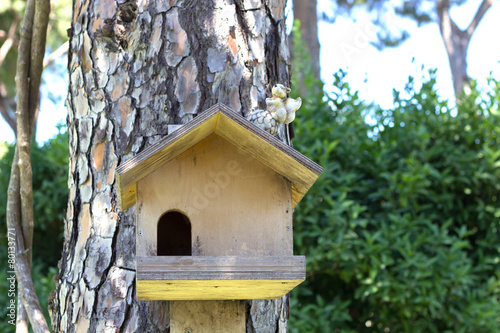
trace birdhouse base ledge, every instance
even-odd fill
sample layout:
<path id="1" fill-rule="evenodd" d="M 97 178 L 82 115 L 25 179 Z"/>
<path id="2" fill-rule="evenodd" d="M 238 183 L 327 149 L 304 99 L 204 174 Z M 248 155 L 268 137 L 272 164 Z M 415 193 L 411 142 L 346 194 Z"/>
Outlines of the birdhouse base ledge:
<path id="1" fill-rule="evenodd" d="M 262 256 L 250 257 L 228 256 L 164 256 L 160 257 L 139 257 L 137 261 L 137 300 L 228 300 L 267 299 L 280 298 L 305 280 L 305 256 Z"/>

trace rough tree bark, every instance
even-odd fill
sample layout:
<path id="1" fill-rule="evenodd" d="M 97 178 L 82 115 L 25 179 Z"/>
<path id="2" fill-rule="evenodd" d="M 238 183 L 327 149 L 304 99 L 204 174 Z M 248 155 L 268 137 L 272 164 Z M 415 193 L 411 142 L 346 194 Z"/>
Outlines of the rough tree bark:
<path id="1" fill-rule="evenodd" d="M 491 7 L 493 0 L 483 0 L 475 16 L 469 26 L 464 30 L 460 29 L 451 18 L 449 13 L 450 7 L 450 0 L 438 0 L 436 5 L 440 30 L 448 55 L 455 93 L 457 97 L 462 91 L 465 85 L 469 80 L 467 73 L 467 51 L 471 37 L 487 10 Z"/>
<path id="2" fill-rule="evenodd" d="M 285 0 L 209 0 L 205 1 L 159 0 L 140 1 L 78 0 L 74 3 L 69 55 L 70 87 L 67 100 L 70 159 L 68 184 L 70 191 L 65 227 L 65 240 L 56 289 L 52 295 L 50 308 L 54 332 L 169 332 L 169 302 L 135 300 L 135 207 L 120 212 L 117 206 L 115 171 L 117 166 L 166 135 L 168 124 L 184 124 L 209 107 L 220 101 L 243 115 L 256 107 L 264 107 L 266 93 L 275 82 L 289 84 L 289 53 L 287 48 L 284 17 Z M 252 301 L 247 305 L 247 332 L 283 332 L 287 331 L 288 297 L 278 300 Z"/>

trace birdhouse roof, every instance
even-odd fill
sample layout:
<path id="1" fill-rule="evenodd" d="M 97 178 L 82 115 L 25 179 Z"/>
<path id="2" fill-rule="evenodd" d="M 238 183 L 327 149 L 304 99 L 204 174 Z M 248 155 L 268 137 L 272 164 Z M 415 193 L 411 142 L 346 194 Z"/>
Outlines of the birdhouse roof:
<path id="1" fill-rule="evenodd" d="M 216 134 L 247 153 L 251 156 L 290 181 L 292 185 L 292 207 L 294 208 L 313 184 L 322 172 L 322 168 L 317 164 L 270 134 L 260 129 L 248 121 L 239 114 L 222 104 L 217 104 L 198 115 L 193 120 L 123 163 L 117 169 L 118 200 L 121 209 L 125 210 L 136 203 L 136 186 L 137 182 L 212 134 Z"/>

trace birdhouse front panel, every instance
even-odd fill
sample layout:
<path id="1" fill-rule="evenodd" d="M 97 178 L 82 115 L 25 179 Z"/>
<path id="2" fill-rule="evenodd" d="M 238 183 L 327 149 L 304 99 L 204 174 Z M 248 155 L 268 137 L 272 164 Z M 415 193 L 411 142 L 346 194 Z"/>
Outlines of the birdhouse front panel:
<path id="1" fill-rule="evenodd" d="M 137 183 L 137 256 L 177 255 L 212 256 L 270 256 L 293 255 L 292 212 L 291 199 L 291 183 L 286 179 L 245 152 L 217 135 L 212 134 Z M 178 249 L 165 250 L 164 243 L 178 242 L 177 247 L 186 246 L 178 239 L 182 233 L 179 229 L 190 224 L 190 234 L 184 232 L 184 237 L 189 238 L 191 252 Z M 170 231 L 168 224 L 173 224 Z"/>

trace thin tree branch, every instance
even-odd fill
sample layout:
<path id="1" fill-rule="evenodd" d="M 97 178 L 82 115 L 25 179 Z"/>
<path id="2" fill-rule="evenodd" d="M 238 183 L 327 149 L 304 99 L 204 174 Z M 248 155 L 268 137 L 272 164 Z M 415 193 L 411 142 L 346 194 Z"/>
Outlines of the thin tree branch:
<path id="1" fill-rule="evenodd" d="M 6 88 L 4 84 L 0 82 L 0 113 L 4 119 L 11 128 L 17 137 L 17 123 L 15 115 L 16 103 L 8 96 Z"/>
<path id="2" fill-rule="evenodd" d="M 38 323 L 36 325 L 32 324 L 36 333 L 41 332 L 45 333 L 49 331 L 44 319 L 41 307 L 35 294 L 33 295 L 35 289 L 31 278 L 30 265 L 28 262 L 28 254 L 25 248 L 20 225 L 22 217 L 21 210 L 20 185 L 20 174 L 18 166 L 18 150 L 16 149 L 12 164 L 11 173 L 8 190 L 8 196 L 6 214 L 7 212 L 7 225 L 9 232 L 14 232 L 16 236 L 16 273 L 19 291 L 20 297 L 28 309 L 35 309 L 30 311 L 32 319 Z M 18 316 L 16 323 L 16 332 L 28 331 L 28 324 L 27 320 L 23 320 Z"/>
<path id="3" fill-rule="evenodd" d="M 67 53 L 69 48 L 69 43 L 68 41 L 64 43 L 60 46 L 60 47 L 50 54 L 46 60 L 44 60 L 43 65 L 44 68 L 51 64 L 54 61 L 61 56 Z"/>
<path id="4" fill-rule="evenodd" d="M 0 30 L 0 41 L 5 41 L 8 35 L 6 31 L 2 30 Z M 19 43 L 17 37 L 13 39 L 13 48 L 17 50 Z"/>
<path id="5" fill-rule="evenodd" d="M 40 85 L 43 68 L 43 61 L 46 45 L 46 37 L 50 11 L 50 0 L 36 0 L 36 8 L 33 25 L 33 37 L 31 41 L 30 75 L 29 96 L 29 122 L 30 133 L 31 135 L 34 115 L 38 106 Z"/>
<path id="6" fill-rule="evenodd" d="M 470 38 L 482 19 L 485 14 L 490 7 L 492 6 L 493 2 L 493 0 L 483 0 L 475 16 L 470 24 L 466 30 L 467 33 L 469 37 Z"/>
<path id="7" fill-rule="evenodd" d="M 33 24 L 33 20 L 35 9 L 35 0 L 28 0 L 26 4 L 25 12 L 20 32 L 20 43 L 18 49 L 18 55 L 15 82 L 16 80 L 16 95 L 17 103 L 16 107 L 17 129 L 17 138 L 16 151 L 18 154 L 17 164 L 12 166 L 19 171 L 19 160 L 24 161 L 29 154 L 29 138 L 27 145 L 24 137 L 27 133 L 23 133 L 20 137 L 19 128 L 26 129 L 21 124 L 23 115 L 26 118 L 28 114 L 29 98 L 29 56 L 31 49 L 31 43 Z M 33 220 L 29 221 L 28 215 L 23 214 L 23 200 L 22 197 L 20 201 L 21 211 L 21 219 L 15 226 L 20 232 L 15 233 L 18 239 L 18 244 L 23 244 L 26 251 L 30 251 L 32 247 L 32 234 Z M 24 303 L 23 289 L 19 288 L 18 299 L 18 309 L 16 325 L 16 333 L 27 333 L 28 322 L 30 309 L 27 309 L 28 304 Z M 17 281 L 24 280 L 24 270 L 19 270 L 16 264 L 16 271 Z M 21 192 L 22 176 L 19 176 L 19 197 Z M 28 252 L 28 261 L 32 253 Z M 26 199 L 24 203 L 26 205 Z"/>
<path id="8" fill-rule="evenodd" d="M 2 66 L 3 60 L 4 62 L 6 56 L 10 50 L 13 44 L 16 37 L 16 31 L 20 20 L 18 16 L 14 14 L 14 18 L 12 23 L 7 34 L 6 40 L 5 40 L 0 49 L 0 66 Z"/>
<path id="9" fill-rule="evenodd" d="M 21 30 L 20 41 L 17 63 L 17 70 L 15 79 L 16 83 L 16 94 L 17 104 L 16 111 L 18 140 L 17 141 L 17 149 L 19 153 L 19 159 L 18 164 L 24 165 L 26 158 L 29 158 L 30 149 L 29 120 L 29 96 L 30 76 L 29 72 L 30 66 L 31 40 L 32 36 L 34 12 L 35 12 L 35 0 L 28 0 L 26 5 L 25 14 Z M 33 219 L 22 213 L 22 234 L 25 246 L 27 250 L 31 249 L 32 241 L 32 237 L 29 237 L 32 227 Z M 21 206 L 22 212 L 28 201 L 23 202 L 23 199 L 21 196 Z M 20 174 L 21 184 L 23 181 L 23 170 L 20 170 Z"/>
<path id="10" fill-rule="evenodd" d="M 10 116 L 10 113 L 5 106 L 3 101 L 3 97 L 0 96 L 0 113 L 6 122 L 11 128 L 14 132 L 14 133 L 16 136 L 17 128 L 16 120 Z"/>
<path id="11" fill-rule="evenodd" d="M 19 180 L 19 170 L 17 166 L 18 162 L 18 151 L 16 147 L 12 164 L 8 190 L 7 194 L 8 194 L 7 200 L 6 213 L 7 219 L 6 219 L 8 231 L 15 233 L 16 243 L 16 258 L 19 251 L 24 251 L 24 245 L 22 235 L 22 231 L 20 231 L 21 217 L 20 187 Z M 21 299 L 21 291 L 18 294 L 18 312 L 16 320 L 16 332 L 28 332 L 28 318 Z M 17 275 L 17 264 L 16 267 L 16 277 Z"/>
<path id="12" fill-rule="evenodd" d="M 20 290 L 23 290 L 21 297 L 24 305 L 27 310 L 31 325 L 35 333 L 50 333 L 49 329 L 37 296 L 31 276 L 30 269 L 31 264 L 28 263 L 27 253 L 26 251 L 22 253 L 18 253 L 16 260 L 17 271 L 20 276 L 17 280 Z"/>
<path id="13" fill-rule="evenodd" d="M 33 115 L 32 122 L 31 121 L 32 126 L 31 129 L 32 129 L 31 133 L 31 137 L 34 141 L 36 139 L 37 125 L 38 118 L 40 110 L 41 100 L 40 95 L 39 93 L 39 98 L 37 104 L 37 106 Z"/>

